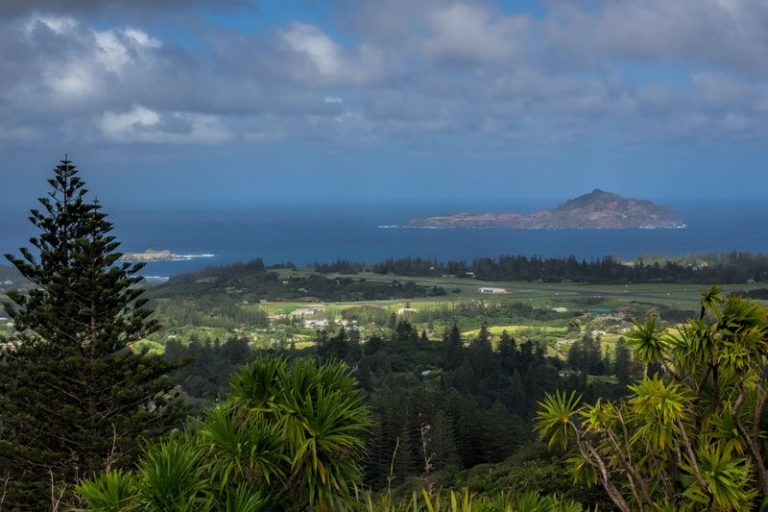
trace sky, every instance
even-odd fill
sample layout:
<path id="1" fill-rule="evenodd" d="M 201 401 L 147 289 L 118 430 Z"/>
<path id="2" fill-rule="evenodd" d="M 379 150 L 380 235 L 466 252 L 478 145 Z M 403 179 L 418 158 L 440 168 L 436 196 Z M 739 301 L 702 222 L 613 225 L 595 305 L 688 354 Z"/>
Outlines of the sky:
<path id="1" fill-rule="evenodd" d="M 768 129 L 768 2 L 757 0 L 72 0 L 2 0 L 0 8 L 0 205 L 26 205 L 45 190 L 45 179 L 58 160 L 68 153 L 103 204 L 117 207 L 210 206 L 323 201 L 336 202 L 492 200 L 496 204 L 521 198 L 569 198 L 597 187 L 632 197 L 765 200 Z"/>

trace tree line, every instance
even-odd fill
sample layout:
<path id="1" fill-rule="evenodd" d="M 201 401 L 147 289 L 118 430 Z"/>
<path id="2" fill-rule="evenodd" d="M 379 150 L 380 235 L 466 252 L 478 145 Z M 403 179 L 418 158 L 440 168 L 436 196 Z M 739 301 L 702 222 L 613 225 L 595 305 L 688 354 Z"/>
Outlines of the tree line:
<path id="1" fill-rule="evenodd" d="M 573 282 L 612 284 L 649 283 L 680 283 L 721 284 L 744 283 L 751 280 L 758 282 L 768 281 L 768 254 L 733 251 L 722 254 L 711 254 L 681 259 L 641 258 L 628 262 L 610 256 L 594 259 L 578 259 L 574 256 L 545 258 L 537 256 L 511 255 L 502 255 L 497 258 L 476 258 L 468 262 L 460 260 L 442 262 L 433 259 L 414 257 L 386 260 L 370 265 L 341 260 L 331 264 L 315 264 L 316 272 L 331 273 L 354 273 L 369 271 L 384 275 L 388 274 L 418 277 L 439 277 L 443 276 L 468 277 L 491 281 L 506 280 L 516 281 Z"/>
<path id="2" fill-rule="evenodd" d="M 342 301 L 383 300 L 397 298 L 421 298 L 447 295 L 447 291 L 441 286 L 423 286 L 411 281 L 405 281 L 394 279 L 388 282 L 369 281 L 365 278 L 355 279 L 345 276 L 339 276 L 330 278 L 320 274 L 279 274 L 276 270 L 282 269 L 282 266 L 267 268 L 261 259 L 256 259 L 249 262 L 208 268 L 199 272 L 174 276 L 166 283 L 153 288 L 148 295 L 151 298 L 198 297 L 216 297 L 227 294 L 241 301 L 256 303 L 262 300 L 305 300 L 310 299 L 335 302 Z"/>

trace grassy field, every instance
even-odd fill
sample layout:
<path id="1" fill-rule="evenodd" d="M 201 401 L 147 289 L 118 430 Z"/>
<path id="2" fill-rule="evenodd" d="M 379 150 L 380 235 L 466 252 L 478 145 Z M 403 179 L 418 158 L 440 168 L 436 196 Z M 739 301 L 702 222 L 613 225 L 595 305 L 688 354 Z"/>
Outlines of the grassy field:
<path id="1" fill-rule="evenodd" d="M 412 299 L 410 303 L 435 302 L 446 302 L 485 298 L 502 298 L 528 303 L 536 307 L 554 307 L 572 305 L 575 299 L 599 299 L 608 304 L 618 305 L 629 302 L 639 302 L 695 309 L 701 294 L 708 289 L 709 285 L 670 284 L 595 285 L 576 283 L 556 283 L 505 281 L 483 281 L 471 278 L 431 277 L 416 277 L 378 274 L 374 273 L 359 273 L 344 277 L 363 278 L 373 282 L 412 281 L 421 286 L 437 286 L 445 288 L 449 292 L 447 296 L 422 299 Z M 754 284 L 728 285 L 722 287 L 725 292 L 750 290 L 765 287 L 765 284 L 755 283 Z M 507 289 L 507 294 L 494 296 L 478 294 L 479 287 L 495 287 Z M 283 269 L 279 271 L 283 276 L 297 276 L 310 274 L 311 270 L 303 269 L 293 270 Z M 326 274 L 330 278 L 343 276 L 339 274 Z M 391 301 L 378 301 L 372 304 L 385 304 Z"/>
<path id="2" fill-rule="evenodd" d="M 488 330 L 492 336 L 500 336 L 505 330 L 511 335 L 527 335 L 532 336 L 538 334 L 567 334 L 567 328 L 542 324 L 522 324 L 518 325 L 497 325 L 489 326 Z M 468 338 L 476 337 L 479 333 L 480 329 L 475 329 L 462 332 L 462 335 Z"/>
<path id="3" fill-rule="evenodd" d="M 345 310 L 356 308 L 372 308 L 374 313 L 362 311 L 343 317 L 349 319 L 360 319 L 359 327 L 362 335 L 382 334 L 382 316 L 388 325 L 392 314 L 412 322 L 419 331 L 425 330 L 429 338 L 435 341 L 442 339 L 443 332 L 456 321 L 453 315 L 433 311 L 468 302 L 522 303 L 538 309 L 550 310 L 528 318 L 518 316 L 490 315 L 463 317 L 459 320 L 464 340 L 468 342 L 478 335 L 480 325 L 487 325 L 495 344 L 504 330 L 520 341 L 530 339 L 545 343 L 549 355 L 565 358 L 574 341 L 587 333 L 600 338 L 604 351 L 611 353 L 618 339 L 631 325 L 629 319 L 643 315 L 649 307 L 668 308 L 684 313 L 670 316 L 673 324 L 698 309 L 699 296 L 710 287 L 706 285 L 674 284 L 603 285 L 510 281 L 489 282 L 471 278 L 441 277 L 420 277 L 359 273 L 354 275 L 326 274 L 327 278 L 348 277 L 382 283 L 411 281 L 420 286 L 444 288 L 448 295 L 427 298 L 380 300 L 348 302 L 279 301 L 238 305 L 241 309 L 265 312 L 271 319 L 267 328 L 263 325 L 236 324 L 223 328 L 221 323 L 209 325 L 205 321 L 186 326 L 166 319 L 163 329 L 142 342 L 141 346 L 156 352 L 162 351 L 166 342 L 174 339 L 184 343 L 194 339 L 225 340 L 232 336 L 246 337 L 257 347 L 274 347 L 292 343 L 298 348 L 312 347 L 316 329 L 302 326 L 300 321 L 290 319 L 290 314 L 297 309 L 311 308 L 318 312 L 310 317 L 340 321 Z M 765 283 L 722 286 L 724 292 L 743 291 L 767 287 Z M 310 269 L 282 269 L 277 271 L 283 277 L 304 277 L 314 272 Z M 479 294 L 480 287 L 504 288 L 507 293 L 496 295 Z"/>
<path id="4" fill-rule="evenodd" d="M 665 307 L 692 313 L 697 309 L 700 295 L 709 289 L 709 285 L 671 284 L 606 285 L 505 281 L 491 282 L 468 278 L 426 278 L 368 273 L 359 273 L 350 277 L 380 282 L 411 281 L 423 286 L 441 286 L 450 293 L 446 296 L 407 300 L 402 299 L 336 303 L 274 302 L 246 307 L 261 308 L 269 314 L 289 314 L 298 308 L 314 308 L 322 312 L 318 315 L 338 318 L 345 309 L 364 306 L 381 308 L 390 313 L 409 308 L 417 311 L 441 308 L 470 301 L 498 301 L 521 302 L 536 308 L 552 309 L 564 313 L 589 312 L 592 319 L 582 326 L 580 332 L 569 331 L 563 320 L 546 322 L 524 321 L 517 324 L 506 323 L 497 325 L 490 320 L 487 325 L 495 343 L 504 329 L 518 339 L 533 339 L 544 342 L 550 355 L 566 357 L 573 340 L 589 332 L 600 337 L 604 352 L 612 352 L 619 337 L 630 325 L 630 317 L 643 315 L 649 307 Z M 751 284 L 722 286 L 724 293 L 761 288 L 764 284 Z M 617 311 L 625 311 L 629 314 L 624 320 L 603 322 L 599 316 Z M 497 295 L 478 294 L 479 287 L 504 288 L 509 293 Z M 309 274 L 312 270 L 300 269 L 295 271 L 279 270 L 283 276 Z M 463 330 L 462 335 L 466 341 L 478 335 L 479 328 Z M 437 329 L 429 334 L 435 339 L 439 339 L 441 331 Z M 327 274 L 332 278 L 338 274 Z"/>
<path id="5" fill-rule="evenodd" d="M 226 339 L 232 335 L 245 336 L 258 346 L 276 346 L 291 341 L 299 348 L 312 347 L 315 331 L 301 326 L 287 318 L 293 311 L 303 308 L 317 309 L 318 313 L 309 316 L 341 320 L 343 311 L 353 308 L 369 307 L 379 309 L 378 318 L 387 318 L 394 313 L 415 323 L 419 331 L 426 330 L 430 339 L 437 341 L 453 321 L 443 316 L 421 315 L 421 318 L 441 318 L 434 322 L 418 321 L 418 314 L 469 302 L 507 302 L 527 304 L 534 308 L 555 310 L 556 314 L 549 321 L 521 318 L 484 316 L 475 323 L 463 321 L 463 338 L 468 341 L 477 336 L 481 323 L 486 323 L 495 343 L 504 330 L 519 340 L 530 339 L 546 343 L 548 354 L 565 358 L 574 340 L 587 333 L 600 337 L 604 350 L 611 353 L 620 335 L 630 327 L 629 318 L 643 315 L 649 307 L 662 307 L 692 313 L 697 309 L 700 295 L 710 288 L 706 285 L 670 284 L 605 285 L 508 281 L 489 282 L 470 278 L 440 277 L 419 277 L 358 273 L 347 277 L 383 283 L 412 281 L 421 286 L 444 288 L 449 294 L 431 298 L 338 302 L 280 301 L 239 305 L 242 309 L 263 311 L 272 318 L 268 329 L 244 324 L 233 330 L 203 325 L 166 325 L 162 331 L 151 336 L 146 345 L 153 351 L 160 351 L 165 341 L 176 339 L 183 342 L 193 339 Z M 303 277 L 313 272 L 309 269 L 282 269 L 277 272 L 283 277 Z M 764 283 L 723 286 L 724 293 L 765 287 Z M 477 293 L 480 287 L 505 288 L 506 294 L 490 295 Z M 381 328 L 360 323 L 368 335 Z M 565 325 L 581 313 L 590 313 L 579 317 L 575 325 Z M 330 279 L 341 275 L 326 274 Z M 625 315 L 611 315 L 617 311 Z M 549 318 L 540 314 L 537 318 Z"/>
<path id="6" fill-rule="evenodd" d="M 696 311 L 701 293 L 709 289 L 709 285 L 668 284 L 596 285 L 576 283 L 556 283 L 505 281 L 488 282 L 471 278 L 431 277 L 415 277 L 366 273 L 358 273 L 350 277 L 378 282 L 413 281 L 420 286 L 441 286 L 449 292 L 446 296 L 407 300 L 402 299 L 359 302 L 335 303 L 278 302 L 261 305 L 268 313 L 288 313 L 302 307 L 323 308 L 327 314 L 337 315 L 344 309 L 355 306 L 369 305 L 396 311 L 407 306 L 416 309 L 441 307 L 454 303 L 484 300 L 520 302 L 538 308 L 549 308 L 561 311 L 586 311 L 594 313 L 627 310 L 634 316 L 651 307 L 666 307 L 689 312 Z M 745 291 L 765 287 L 764 283 L 728 285 L 722 287 L 724 292 Z M 508 293 L 501 295 L 487 295 L 478 293 L 479 287 L 491 287 L 504 288 Z M 293 271 L 286 269 L 278 271 L 284 276 L 309 274 L 312 270 L 300 269 Z M 328 274 L 327 277 L 335 277 L 339 274 Z"/>

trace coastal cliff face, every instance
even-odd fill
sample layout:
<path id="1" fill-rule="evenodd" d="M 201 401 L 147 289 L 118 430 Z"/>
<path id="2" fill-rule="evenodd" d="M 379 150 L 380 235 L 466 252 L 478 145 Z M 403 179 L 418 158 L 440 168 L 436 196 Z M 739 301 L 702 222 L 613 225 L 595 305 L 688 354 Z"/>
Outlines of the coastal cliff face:
<path id="1" fill-rule="evenodd" d="M 435 216 L 422 219 L 413 219 L 408 224 L 413 227 L 458 228 L 504 227 L 514 229 L 588 229 L 675 228 L 684 226 L 678 215 L 671 210 L 647 200 L 630 199 L 611 193 L 596 189 L 592 192 L 569 200 L 552 210 L 544 210 L 530 214 L 508 213 L 461 213 L 444 216 Z"/>

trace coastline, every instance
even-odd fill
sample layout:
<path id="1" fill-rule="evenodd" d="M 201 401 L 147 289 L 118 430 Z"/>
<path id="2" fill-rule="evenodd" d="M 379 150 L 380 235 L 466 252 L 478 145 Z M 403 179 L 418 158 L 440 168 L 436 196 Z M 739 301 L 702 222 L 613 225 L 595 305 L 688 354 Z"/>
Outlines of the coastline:
<path id="1" fill-rule="evenodd" d="M 174 253 L 168 250 L 157 251 L 150 249 L 140 253 L 125 253 L 120 257 L 120 261 L 130 263 L 168 262 L 177 261 L 190 261 L 194 259 L 205 258 L 212 258 L 216 256 L 211 253 L 202 253 L 180 254 Z"/>

